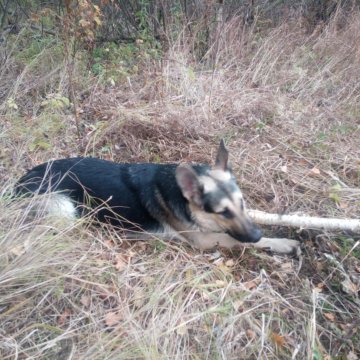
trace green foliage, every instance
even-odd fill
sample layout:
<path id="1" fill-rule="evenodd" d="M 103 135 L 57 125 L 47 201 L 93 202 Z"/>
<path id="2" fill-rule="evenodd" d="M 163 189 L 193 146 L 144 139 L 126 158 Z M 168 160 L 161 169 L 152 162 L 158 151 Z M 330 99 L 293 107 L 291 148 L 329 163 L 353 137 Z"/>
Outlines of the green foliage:
<path id="1" fill-rule="evenodd" d="M 45 37 L 40 36 L 40 35 L 33 32 L 24 32 L 21 38 L 20 43 L 17 47 L 19 50 L 16 55 L 16 59 L 25 65 L 27 65 L 31 63 L 47 48 L 51 47 L 54 43 L 54 38 L 49 36 Z M 58 55 L 62 49 L 58 48 L 55 55 Z"/>
<path id="2" fill-rule="evenodd" d="M 335 126 L 330 130 L 335 134 L 345 135 L 350 134 L 359 130 L 359 126 L 358 128 L 354 126 L 347 125 L 343 124 L 345 125 L 341 125 Z"/>
<path id="3" fill-rule="evenodd" d="M 103 145 L 105 146 L 101 147 L 100 152 L 104 154 L 108 154 L 111 153 L 111 145 Z"/>
<path id="4" fill-rule="evenodd" d="M 329 198 L 335 202 L 336 204 L 340 204 L 341 200 L 341 189 L 342 189 L 341 185 L 337 183 L 337 184 L 331 187 L 329 195 Z"/>
<path id="5" fill-rule="evenodd" d="M 111 81 L 113 83 L 125 81 L 128 76 L 137 74 L 139 70 L 139 66 L 142 62 L 157 58 L 160 56 L 160 52 L 158 48 L 153 46 L 151 42 L 146 42 L 140 41 L 136 44 L 132 43 L 126 44 L 107 43 L 100 47 L 95 48 L 92 53 L 92 63 L 91 70 L 93 74 L 107 81 Z"/>
<path id="6" fill-rule="evenodd" d="M 135 16 L 138 23 L 138 26 L 140 30 L 140 35 L 144 38 L 148 38 L 150 34 L 149 16 L 148 9 L 150 2 L 149 0 L 140 0 L 139 3 L 139 7 L 138 11 L 135 12 Z"/>
<path id="7" fill-rule="evenodd" d="M 157 240 L 155 240 L 153 244 L 154 244 L 155 251 L 158 252 L 164 252 L 166 249 L 166 245 L 163 241 Z"/>
<path id="8" fill-rule="evenodd" d="M 158 154 L 154 154 L 152 160 L 152 162 L 157 163 L 161 163 L 161 158 Z"/>
<path id="9" fill-rule="evenodd" d="M 317 140 L 320 142 L 322 142 L 326 140 L 327 138 L 327 136 L 325 132 L 320 132 L 317 137 Z"/>
<path id="10" fill-rule="evenodd" d="M 323 358 L 321 353 L 317 347 L 316 346 L 313 350 L 313 360 L 322 360 Z"/>
<path id="11" fill-rule="evenodd" d="M 29 150 L 34 151 L 39 149 L 44 150 L 49 150 L 51 147 L 51 141 L 58 136 L 65 128 L 63 120 L 63 112 L 68 110 L 71 106 L 70 100 L 66 97 L 59 94 L 53 94 L 46 99 L 41 102 L 41 114 L 30 119 L 23 117 L 18 110 L 18 106 L 14 98 L 9 98 L 7 102 L 8 112 L 7 111 L 8 118 L 12 125 L 11 132 L 14 137 L 18 139 L 29 140 Z"/>
<path id="12" fill-rule="evenodd" d="M 10 97 L 9 99 L 8 97 L 7 103 L 7 107 L 9 110 L 16 111 L 18 110 L 18 106 L 15 101 L 14 98 Z"/>
<path id="13" fill-rule="evenodd" d="M 256 123 L 256 130 L 260 132 L 263 130 L 264 130 L 265 126 L 266 126 L 266 122 L 260 121 Z"/>
<path id="14" fill-rule="evenodd" d="M 340 250 L 341 248 L 341 254 L 342 256 L 346 256 L 352 249 L 355 243 L 355 240 L 352 238 L 347 236 L 341 235 L 340 235 L 337 240 L 341 245 Z M 360 259 L 360 248 L 358 247 L 354 249 L 353 248 L 352 255 L 358 259 Z"/>
<path id="15" fill-rule="evenodd" d="M 71 104 L 69 99 L 66 97 L 56 94 L 56 95 L 42 102 L 41 105 L 42 106 L 48 109 L 64 109 L 69 108 Z"/>
<path id="16" fill-rule="evenodd" d="M 29 149 L 30 151 L 39 150 L 46 150 L 50 149 L 51 145 L 49 142 L 44 139 L 40 138 L 35 138 L 31 144 L 29 145 Z"/>
<path id="17" fill-rule="evenodd" d="M 49 150 L 51 147 L 51 139 L 55 138 L 65 127 L 60 114 L 52 113 L 45 111 L 37 118 L 32 131 L 31 129 L 29 134 L 32 139 L 32 141 L 29 146 L 29 150 L 32 151 L 40 149 L 43 150 Z"/>

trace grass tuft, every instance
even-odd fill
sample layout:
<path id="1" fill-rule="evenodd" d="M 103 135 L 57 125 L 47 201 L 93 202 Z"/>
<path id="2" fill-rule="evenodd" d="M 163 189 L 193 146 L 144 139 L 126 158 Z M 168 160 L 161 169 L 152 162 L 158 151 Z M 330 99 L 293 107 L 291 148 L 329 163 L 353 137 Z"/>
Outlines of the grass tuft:
<path id="1" fill-rule="evenodd" d="M 360 17 L 358 12 L 344 19 L 339 11 L 333 20 L 309 34 L 300 25 L 289 22 L 267 31 L 244 27 L 236 16 L 226 24 L 200 62 L 195 57 L 196 39 L 186 38 L 186 31 L 180 34 L 160 60 L 158 49 L 152 54 L 145 44 L 133 44 L 134 48 L 105 45 L 89 55 L 79 51 L 73 59 L 71 92 L 62 42 L 54 37 L 37 41 L 26 31 L 12 36 L 12 42 L 1 43 L 0 92 L 0 262 L 0 358 L 5 359 L 30 358 L 145 359 L 253 359 L 355 358 L 359 352 L 359 235 L 272 228 L 264 230 L 275 236 L 282 235 L 303 240 L 305 249 L 300 259 L 276 256 L 252 249 L 236 252 L 220 250 L 206 254 L 177 243 L 126 241 L 120 232 L 85 219 L 70 223 L 49 215 L 45 210 L 49 195 L 32 199 L 14 199 L 9 195 L 16 180 L 26 169 L 53 158 L 83 155 L 128 162 L 212 162 L 219 139 L 224 138 L 229 148 L 232 165 L 250 207 L 273 212 L 359 218 L 360 214 L 359 57 Z M 34 215 L 34 206 L 43 210 Z M 118 63 L 115 54 L 125 59 Z"/>

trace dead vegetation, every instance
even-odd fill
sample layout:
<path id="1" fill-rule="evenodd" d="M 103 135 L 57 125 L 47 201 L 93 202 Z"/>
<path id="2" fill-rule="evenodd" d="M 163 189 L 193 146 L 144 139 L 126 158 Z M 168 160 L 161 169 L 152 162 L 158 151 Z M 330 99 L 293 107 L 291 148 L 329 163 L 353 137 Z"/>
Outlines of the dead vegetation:
<path id="1" fill-rule="evenodd" d="M 191 41 L 183 33 L 161 59 L 143 56 L 136 71 L 118 82 L 93 76 L 84 67 L 82 53 L 75 58 L 74 82 L 82 136 L 78 138 L 73 108 L 68 98 L 68 78 L 60 45 L 48 44 L 33 57 L 19 51 L 25 33 L 14 36 L 2 58 L 0 90 L 0 169 L 2 192 L 0 203 L 0 353 L 2 359 L 143 359 L 256 359 L 357 359 L 359 355 L 359 295 L 360 277 L 359 234 L 341 234 L 271 228 L 268 233 L 301 239 L 305 243 L 301 259 L 274 256 L 249 248 L 238 254 L 220 251 L 204 254 L 180 244 L 129 242 L 111 228 L 91 226 L 86 219 L 70 225 L 42 216 L 28 220 L 27 201 L 10 201 L 7 189 L 25 169 L 52 158 L 80 155 L 88 155 L 121 161 L 177 162 L 182 161 L 211 162 L 219 139 L 224 137 L 230 150 L 233 167 L 251 208 L 284 213 L 305 213 L 319 216 L 360 218 L 360 47 L 360 15 L 356 13 L 345 19 L 339 12 L 329 24 L 309 35 L 299 24 L 287 23 L 266 32 L 241 28 L 235 16 L 223 29 L 211 54 L 213 65 L 195 61 Z"/>

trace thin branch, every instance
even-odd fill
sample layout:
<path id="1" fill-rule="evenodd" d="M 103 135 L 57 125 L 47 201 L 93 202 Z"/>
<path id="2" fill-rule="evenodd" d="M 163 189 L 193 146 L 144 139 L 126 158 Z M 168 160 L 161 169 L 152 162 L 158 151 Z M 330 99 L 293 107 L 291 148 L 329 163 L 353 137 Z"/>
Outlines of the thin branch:
<path id="1" fill-rule="evenodd" d="M 251 219 L 256 223 L 266 225 L 273 225 L 294 227 L 301 228 L 321 229 L 328 230 L 338 230 L 349 231 L 353 232 L 360 233 L 360 219 L 349 219 L 327 218 L 313 217 L 307 216 L 293 215 L 289 215 L 273 214 L 260 211 L 256 210 L 249 210 L 248 213 Z"/>
<path id="2" fill-rule="evenodd" d="M 1 18 L 0 25 L 0 29 L 4 29 L 3 28 L 5 25 L 8 13 L 8 7 L 10 3 L 10 0 L 8 0 L 4 3 L 6 4 L 4 6 L 1 0 L 0 2 L 1 10 L 3 13 L 2 17 Z"/>
<path id="3" fill-rule="evenodd" d="M 5 6 L 3 5 L 2 0 L 0 0 L 0 8 L 2 12 L 5 12 L 6 10 L 7 5 L 9 2 L 9 0 L 5 3 Z"/>

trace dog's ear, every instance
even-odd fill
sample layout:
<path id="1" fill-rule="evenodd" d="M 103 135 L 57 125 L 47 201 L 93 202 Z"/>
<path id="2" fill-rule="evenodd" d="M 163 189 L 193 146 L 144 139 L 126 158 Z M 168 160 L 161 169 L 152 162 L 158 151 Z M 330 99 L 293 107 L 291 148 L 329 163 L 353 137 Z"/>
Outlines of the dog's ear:
<path id="1" fill-rule="evenodd" d="M 229 164 L 228 159 L 229 155 L 224 143 L 224 141 L 225 140 L 221 139 L 216 158 L 214 169 L 216 169 L 226 171 L 231 171 L 231 167 Z"/>
<path id="2" fill-rule="evenodd" d="M 176 179 L 184 197 L 190 202 L 194 203 L 201 208 L 203 205 L 202 199 L 203 187 L 198 180 L 198 176 L 195 171 L 190 165 L 186 164 L 180 164 L 176 169 Z"/>

